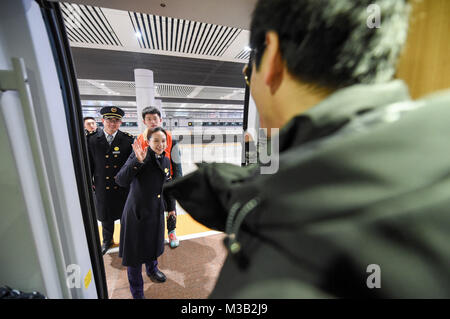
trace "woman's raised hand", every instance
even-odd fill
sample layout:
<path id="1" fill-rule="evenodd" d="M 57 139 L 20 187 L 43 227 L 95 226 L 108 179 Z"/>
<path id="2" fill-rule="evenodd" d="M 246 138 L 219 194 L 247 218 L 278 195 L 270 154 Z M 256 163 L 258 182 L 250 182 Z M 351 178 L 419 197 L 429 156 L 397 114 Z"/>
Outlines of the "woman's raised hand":
<path id="1" fill-rule="evenodd" d="M 142 163 L 143 163 L 147 155 L 147 149 L 149 148 L 142 149 L 141 145 L 138 141 L 137 138 L 132 145 L 134 152 L 138 161 Z"/>

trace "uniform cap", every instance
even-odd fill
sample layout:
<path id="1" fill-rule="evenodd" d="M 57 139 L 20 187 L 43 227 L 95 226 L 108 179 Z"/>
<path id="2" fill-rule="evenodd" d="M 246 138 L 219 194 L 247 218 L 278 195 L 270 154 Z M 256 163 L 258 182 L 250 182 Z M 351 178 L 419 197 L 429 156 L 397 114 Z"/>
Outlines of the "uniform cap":
<path id="1" fill-rule="evenodd" d="M 103 107 L 100 111 L 100 113 L 103 117 L 104 118 L 113 118 L 122 119 L 125 113 L 121 108 L 113 106 L 105 106 L 107 107 Z"/>

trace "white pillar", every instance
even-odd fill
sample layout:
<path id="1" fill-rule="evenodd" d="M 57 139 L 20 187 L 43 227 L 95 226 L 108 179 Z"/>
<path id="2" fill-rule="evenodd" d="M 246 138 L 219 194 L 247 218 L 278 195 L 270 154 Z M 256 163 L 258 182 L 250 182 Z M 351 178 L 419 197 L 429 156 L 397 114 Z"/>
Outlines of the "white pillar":
<path id="1" fill-rule="evenodd" d="M 155 107 L 159 110 L 161 114 L 161 118 L 163 119 L 163 123 L 165 121 L 167 125 L 166 125 L 165 129 L 169 129 L 170 126 L 169 121 L 170 120 L 166 119 L 166 115 L 162 107 L 162 100 L 160 99 L 155 99 Z"/>
<path id="2" fill-rule="evenodd" d="M 154 106 L 161 112 L 161 115 L 163 119 L 164 117 L 162 106 L 162 100 L 160 99 L 156 99 L 154 100 L 155 102 Z"/>
<path id="3" fill-rule="evenodd" d="M 145 69 L 135 69 L 134 72 L 135 80 L 136 98 L 138 126 L 140 132 L 143 132 L 145 128 L 142 119 L 141 115 L 143 108 L 150 106 L 155 106 L 154 91 L 154 84 L 153 71 Z"/>

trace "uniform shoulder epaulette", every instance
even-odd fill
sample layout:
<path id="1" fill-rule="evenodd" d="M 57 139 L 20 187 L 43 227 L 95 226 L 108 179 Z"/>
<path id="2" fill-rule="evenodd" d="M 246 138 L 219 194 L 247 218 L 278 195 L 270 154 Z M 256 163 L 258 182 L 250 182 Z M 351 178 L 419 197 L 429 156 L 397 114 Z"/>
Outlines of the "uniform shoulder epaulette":
<path id="1" fill-rule="evenodd" d="M 127 132 L 123 132 L 131 138 L 134 139 L 134 136 L 131 134 Z"/>

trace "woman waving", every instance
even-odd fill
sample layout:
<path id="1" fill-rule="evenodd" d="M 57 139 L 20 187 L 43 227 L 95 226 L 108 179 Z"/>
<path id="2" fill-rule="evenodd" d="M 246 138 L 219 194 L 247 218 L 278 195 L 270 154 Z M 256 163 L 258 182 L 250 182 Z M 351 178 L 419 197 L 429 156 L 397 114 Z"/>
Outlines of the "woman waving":
<path id="1" fill-rule="evenodd" d="M 133 145 L 133 152 L 115 178 L 117 184 L 123 187 L 131 187 L 123 212 L 121 224 L 119 255 L 122 259 L 122 264 L 127 267 L 128 278 L 132 295 L 136 299 L 144 298 L 143 289 L 142 264 L 146 264 L 146 272 L 152 281 L 163 282 L 167 279 L 157 266 L 157 258 L 164 252 L 164 210 L 174 215 L 175 205 L 175 200 L 164 197 L 162 193 L 163 183 L 170 179 L 170 163 L 164 152 L 166 145 L 167 136 L 164 129 L 159 127 L 148 131 L 147 137 L 150 147 L 143 149 L 136 140 Z"/>

